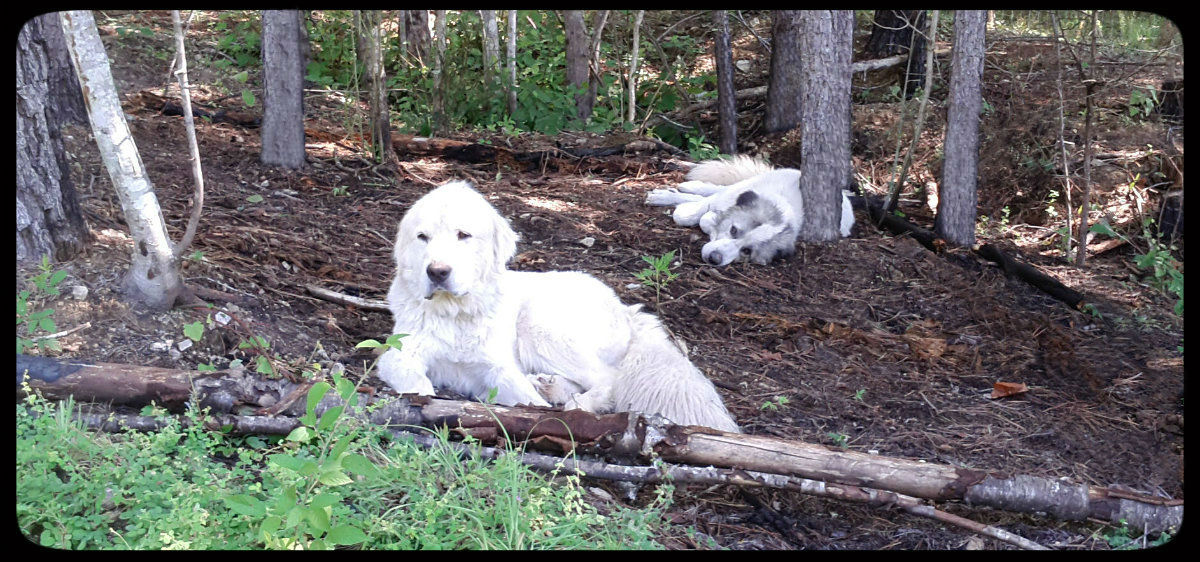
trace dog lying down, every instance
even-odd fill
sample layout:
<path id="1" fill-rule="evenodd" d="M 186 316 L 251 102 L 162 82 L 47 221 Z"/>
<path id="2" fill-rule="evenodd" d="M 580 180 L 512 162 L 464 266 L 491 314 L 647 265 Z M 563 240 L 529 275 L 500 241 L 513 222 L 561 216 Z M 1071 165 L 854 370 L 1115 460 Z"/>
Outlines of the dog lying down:
<path id="1" fill-rule="evenodd" d="M 678 424 L 699 425 L 730 432 L 740 431 L 711 382 L 678 350 L 656 317 L 621 303 L 614 291 L 592 276 L 579 272 L 518 272 L 505 267 L 516 251 L 517 234 L 491 204 L 465 181 L 439 186 L 416 201 L 401 220 L 394 248 L 397 271 L 386 298 L 395 321 L 393 333 L 407 334 L 400 349 L 389 349 L 378 361 L 378 376 L 398 392 L 432 395 L 437 387 L 484 400 L 493 388 L 498 404 L 547 406 L 552 403 L 599 413 L 630 411 L 660 415 Z"/>
<path id="2" fill-rule="evenodd" d="M 686 176 L 687 181 L 678 185 L 676 189 L 656 189 L 647 193 L 646 204 L 652 206 L 675 206 L 673 221 L 682 226 L 699 226 L 711 239 L 701 248 L 704 261 L 716 266 L 727 265 L 742 255 L 748 255 L 752 262 L 765 265 L 776 258 L 789 256 L 795 253 L 795 243 L 803 221 L 803 202 L 799 187 L 800 170 L 786 168 L 775 169 L 760 160 L 744 156 L 737 156 L 731 159 L 712 160 L 697 164 Z M 849 236 L 854 222 L 853 211 L 847 193 L 843 191 L 840 231 L 843 237 Z"/>

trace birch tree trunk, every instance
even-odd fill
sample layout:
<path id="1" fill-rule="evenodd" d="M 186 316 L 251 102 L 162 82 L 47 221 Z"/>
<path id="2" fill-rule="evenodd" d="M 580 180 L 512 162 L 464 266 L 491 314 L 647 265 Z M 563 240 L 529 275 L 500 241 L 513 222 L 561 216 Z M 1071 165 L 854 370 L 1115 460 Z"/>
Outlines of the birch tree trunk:
<path id="1" fill-rule="evenodd" d="M 713 10 L 713 16 L 715 31 L 714 50 L 718 88 L 718 120 L 720 125 L 719 144 L 720 151 L 726 154 L 737 154 L 737 122 L 736 99 L 733 80 L 733 65 L 729 34 L 728 15 L 725 10 Z"/>
<path id="2" fill-rule="evenodd" d="M 507 108 L 509 116 L 515 115 L 517 108 L 517 82 L 516 59 L 517 15 L 517 10 L 508 10 L 508 30 L 506 40 L 506 49 L 508 80 L 506 86 Z"/>
<path id="3" fill-rule="evenodd" d="M 628 102 L 625 121 L 628 123 L 633 123 L 636 117 L 636 91 L 638 78 L 639 62 L 640 38 L 640 29 L 644 16 L 645 10 L 639 10 L 635 13 L 632 34 L 632 42 L 630 68 L 627 83 L 628 90 L 627 95 Z"/>
<path id="4" fill-rule="evenodd" d="M 498 63 L 499 57 L 499 36 L 497 19 L 495 10 L 480 10 L 483 30 L 483 48 L 482 52 L 483 56 L 484 72 L 485 79 L 490 83 L 497 72 L 499 67 Z"/>
<path id="5" fill-rule="evenodd" d="M 387 101 L 386 80 L 382 58 L 381 26 L 382 22 L 382 13 L 377 10 L 360 11 L 360 21 L 362 25 L 360 32 L 359 53 L 363 63 L 368 97 L 372 152 L 377 161 L 384 162 L 385 152 L 391 145 L 390 125 Z"/>
<path id="6" fill-rule="evenodd" d="M 68 259 L 83 249 L 90 236 L 78 203 L 62 142 L 61 127 L 71 122 L 87 123 L 87 111 L 67 53 L 58 14 L 44 14 L 25 22 L 17 37 L 16 82 L 17 111 L 16 128 L 16 184 L 17 262 L 35 261 L 46 255 L 57 261 Z"/>
<path id="7" fill-rule="evenodd" d="M 117 194 L 132 237 L 135 243 L 130 268 L 124 279 L 127 298 L 154 310 L 170 308 L 185 291 L 162 216 L 162 212 L 128 126 L 116 92 L 107 57 L 91 13 L 87 11 L 70 11 L 59 14 L 66 41 L 89 112 L 89 118 L 99 151 Z"/>
<path id="8" fill-rule="evenodd" d="M 846 10 L 815 10 L 802 12 L 799 17 L 800 49 L 804 55 L 801 61 L 801 129 L 801 169 L 800 188 L 804 203 L 804 220 L 800 234 L 801 240 L 813 242 L 831 242 L 840 238 L 841 190 L 849 186 L 851 178 L 850 139 L 851 109 L 851 59 L 853 47 L 853 12 Z"/>
<path id="9" fill-rule="evenodd" d="M 301 168 L 305 163 L 305 138 L 303 114 L 303 84 L 306 62 L 304 57 L 306 38 L 301 13 L 295 10 L 263 10 L 262 15 L 262 59 L 264 91 L 263 99 L 262 140 L 261 160 L 263 164 L 280 166 L 292 169 Z"/>
<path id="10" fill-rule="evenodd" d="M 952 59 L 942 183 L 939 190 L 938 206 L 934 229 L 938 236 L 955 245 L 970 247 L 974 245 L 977 208 L 977 190 L 980 111 L 982 107 L 981 78 L 984 66 L 986 11 L 976 10 L 955 10 L 955 33 Z"/>
<path id="11" fill-rule="evenodd" d="M 771 63 L 771 71 L 768 79 L 767 98 L 764 126 L 766 132 L 776 132 L 789 130 L 800 124 L 802 101 L 801 81 L 800 10 L 774 10 L 773 14 Z"/>

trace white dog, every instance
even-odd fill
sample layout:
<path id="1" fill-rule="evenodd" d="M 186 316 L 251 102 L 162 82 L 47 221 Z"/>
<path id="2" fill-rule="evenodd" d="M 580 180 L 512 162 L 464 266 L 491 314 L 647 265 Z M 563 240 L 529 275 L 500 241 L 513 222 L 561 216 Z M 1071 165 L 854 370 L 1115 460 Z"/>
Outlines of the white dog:
<path id="1" fill-rule="evenodd" d="M 739 156 L 726 160 L 711 160 L 699 164 L 687 173 L 687 181 L 672 189 L 653 190 L 647 194 L 646 204 L 653 206 L 677 205 L 672 218 L 681 226 L 699 226 L 711 239 L 702 247 L 702 258 L 711 265 L 724 266 L 746 253 L 754 263 L 766 264 L 776 258 L 792 255 L 803 219 L 803 202 L 799 187 L 800 170 L 786 168 L 776 169 L 759 160 L 744 156 Z M 849 236 L 854 222 L 853 210 L 844 190 L 840 228 L 842 236 Z"/>
<path id="2" fill-rule="evenodd" d="M 393 333 L 408 334 L 399 350 L 391 348 L 380 358 L 378 376 L 398 392 L 432 395 L 435 388 L 445 388 L 483 400 L 493 388 L 498 404 L 549 406 L 548 401 L 599 413 L 629 411 L 660 415 L 678 424 L 700 425 L 731 432 L 740 431 L 710 381 L 678 350 L 656 318 L 622 303 L 613 291 L 598 280 L 581 272 L 519 272 L 506 270 L 506 263 L 515 254 L 517 235 L 503 217 L 467 182 L 454 182 L 436 188 L 415 202 L 400 222 L 394 252 L 398 270 L 386 297 L 395 321 Z"/>

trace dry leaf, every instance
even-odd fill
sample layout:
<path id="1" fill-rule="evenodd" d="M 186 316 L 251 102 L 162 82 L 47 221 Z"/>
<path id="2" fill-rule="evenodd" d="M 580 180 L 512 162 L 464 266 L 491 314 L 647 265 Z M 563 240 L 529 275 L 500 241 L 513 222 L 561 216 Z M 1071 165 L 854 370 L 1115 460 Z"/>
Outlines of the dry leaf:
<path id="1" fill-rule="evenodd" d="M 1028 392 L 1028 387 L 1023 383 L 996 382 L 994 385 L 993 391 L 990 397 L 992 399 L 996 399 L 1023 393 Z"/>

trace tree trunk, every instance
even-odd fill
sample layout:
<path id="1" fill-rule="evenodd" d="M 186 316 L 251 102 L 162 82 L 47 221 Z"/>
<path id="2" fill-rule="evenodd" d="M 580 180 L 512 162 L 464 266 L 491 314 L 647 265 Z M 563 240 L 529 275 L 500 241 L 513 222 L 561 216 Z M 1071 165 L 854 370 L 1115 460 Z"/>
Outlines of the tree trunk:
<path id="1" fill-rule="evenodd" d="M 87 122 L 87 113 L 75 73 L 71 68 L 61 25 L 56 14 L 44 14 L 26 22 L 17 36 L 16 92 L 17 96 L 16 169 L 17 262 L 35 261 L 46 255 L 57 261 L 69 259 L 83 249 L 90 236 L 79 206 L 75 189 L 70 179 L 68 161 L 62 145 L 61 127 L 68 123 Z"/>
<path id="2" fill-rule="evenodd" d="M 403 15 L 405 24 L 404 44 L 406 45 L 407 54 L 415 58 L 420 66 L 429 63 L 429 56 L 431 40 L 429 22 L 429 10 L 405 10 Z"/>
<path id="3" fill-rule="evenodd" d="M 981 78 L 984 66 L 986 11 L 976 10 L 956 10 L 954 47 L 952 59 L 943 170 L 934 229 L 937 235 L 953 244 L 968 247 L 974 245 L 977 208 L 977 190 L 980 110 L 982 106 L 981 89 Z"/>
<path id="4" fill-rule="evenodd" d="M 369 118 L 371 133 L 371 149 L 377 161 L 383 162 L 386 152 L 391 145 L 391 134 L 387 100 L 386 81 L 382 56 L 382 39 L 381 35 L 382 13 L 377 10 L 360 11 L 360 27 L 359 56 L 363 63 L 369 106 Z"/>
<path id="5" fill-rule="evenodd" d="M 850 136 L 851 113 L 850 66 L 853 47 L 853 12 L 845 10 L 802 11 L 800 18 L 801 50 L 804 54 L 801 64 L 802 119 L 801 126 L 801 172 L 800 187 L 804 202 L 804 221 L 799 234 L 803 241 L 826 242 L 839 240 L 842 196 L 840 191 L 851 184 Z"/>
<path id="6" fill-rule="evenodd" d="M 435 10 L 435 29 L 432 39 L 434 50 L 432 58 L 432 80 L 433 80 L 431 101 L 433 116 L 433 131 L 439 135 L 444 135 L 448 129 L 447 117 L 445 111 L 444 82 L 444 59 L 446 44 L 446 10 Z"/>
<path id="7" fill-rule="evenodd" d="M 589 70 L 587 97 L 589 105 L 589 117 L 594 107 L 602 75 L 600 65 L 602 41 L 602 34 L 611 10 L 602 10 L 594 20 L 593 31 L 589 48 L 588 66 Z"/>
<path id="8" fill-rule="evenodd" d="M 517 19 L 517 10 L 508 10 L 507 21 L 508 28 L 506 39 L 506 51 L 508 80 L 506 86 L 507 110 L 510 117 L 516 113 L 518 107 L 517 88 L 516 53 Z"/>
<path id="9" fill-rule="evenodd" d="M 480 10 L 483 30 L 483 54 L 484 74 L 486 81 L 491 82 L 498 70 L 499 52 L 499 36 L 497 19 L 495 10 Z"/>
<path id="10" fill-rule="evenodd" d="M 720 126 L 719 147 L 721 152 L 732 155 L 737 153 L 737 110 L 733 79 L 733 65 L 727 12 L 723 10 L 713 10 L 715 33 L 714 44 L 718 90 L 718 118 Z"/>
<path id="11" fill-rule="evenodd" d="M 307 40 L 300 12 L 295 10 L 263 10 L 262 15 L 263 107 L 261 160 L 263 164 L 294 169 L 302 167 L 305 163 L 305 140 L 303 106 L 303 91 L 306 62 L 303 54 Z"/>
<path id="12" fill-rule="evenodd" d="M 589 59 L 589 43 L 584 20 L 584 12 L 580 10 L 564 10 L 564 22 L 566 46 L 566 78 L 568 87 L 575 92 L 576 110 L 576 118 L 585 122 L 591 115 L 594 101 L 588 97 L 589 79 L 588 67 Z"/>
<path id="13" fill-rule="evenodd" d="M 865 48 L 868 56 L 879 58 L 902 54 L 907 55 L 906 80 L 904 84 L 904 98 L 909 99 L 920 87 L 924 76 L 926 64 L 925 53 L 927 42 L 917 31 L 927 28 L 925 10 L 875 10 L 872 29 Z"/>
<path id="14" fill-rule="evenodd" d="M 172 10 L 172 20 L 176 43 L 176 66 L 175 73 L 180 88 L 181 100 L 181 112 L 184 118 L 192 173 L 195 184 L 192 211 L 180 242 L 173 249 L 173 254 L 181 257 L 191 245 L 198 227 L 203 207 L 204 193 L 203 171 L 195 131 L 194 117 L 190 99 L 190 86 L 188 81 L 185 37 L 179 11 Z"/>
<path id="15" fill-rule="evenodd" d="M 639 9 L 635 14 L 632 33 L 630 68 L 627 83 L 628 90 L 627 95 L 626 122 L 632 124 L 636 117 L 636 91 L 638 79 L 640 40 L 640 30 L 645 11 Z"/>
<path id="16" fill-rule="evenodd" d="M 631 413 L 594 414 L 578 410 L 560 411 L 548 408 L 508 407 L 406 395 L 399 397 L 359 397 L 358 406 L 347 414 L 374 424 L 456 428 L 457 433 L 478 439 L 480 445 L 523 442 L 525 447 L 560 454 L 575 451 L 615 458 L 660 459 L 668 462 L 737 469 L 757 485 L 799 477 L 837 485 L 860 486 L 938 501 L 961 500 L 971 504 L 1028 513 L 1041 512 L 1072 521 L 1092 517 L 1114 522 L 1124 519 L 1131 528 L 1161 531 L 1181 525 L 1184 502 L 1114 487 L 1102 487 L 875 455 L 760 435 L 730 434 L 706 428 L 672 425 L 657 417 L 647 418 Z M 77 400 L 137 406 L 153 402 L 178 412 L 191 400 L 210 409 L 209 427 L 214 430 L 225 427 L 235 435 L 265 430 L 284 435 L 299 424 L 293 418 L 306 410 L 305 396 L 312 383 L 296 384 L 283 379 L 268 380 L 246 370 L 199 373 L 139 366 L 69 361 L 17 355 L 17 378 L 27 375 L 30 388 L 53 400 L 72 396 Z M 344 402 L 331 392 L 314 409 L 318 416 Z M 236 409 L 259 406 L 255 416 L 230 415 Z M 154 430 L 152 419 L 133 420 Z"/>
<path id="17" fill-rule="evenodd" d="M 91 13 L 87 11 L 59 12 L 66 42 L 89 110 L 89 118 L 99 151 L 118 196 L 135 245 L 130 268 L 124 279 L 127 298 L 155 310 L 169 309 L 185 292 L 158 202 L 127 124 L 113 81 L 107 57 Z"/>
<path id="18" fill-rule="evenodd" d="M 766 111 L 764 125 L 766 132 L 777 132 L 789 130 L 800 124 L 802 99 L 801 85 L 800 10 L 774 10 L 773 14 L 771 63 L 771 70 L 768 80 Z"/>

